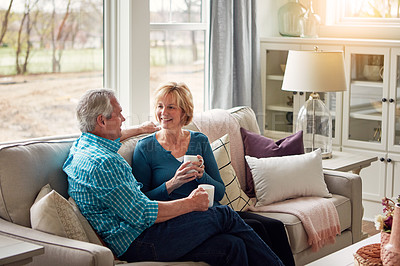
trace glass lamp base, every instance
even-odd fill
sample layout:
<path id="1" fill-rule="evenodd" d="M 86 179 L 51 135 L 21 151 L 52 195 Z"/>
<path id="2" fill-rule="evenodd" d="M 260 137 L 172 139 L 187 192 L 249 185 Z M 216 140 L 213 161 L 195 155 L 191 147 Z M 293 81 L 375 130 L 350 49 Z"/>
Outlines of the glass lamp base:
<path id="1" fill-rule="evenodd" d="M 332 158 L 332 152 L 330 151 L 321 151 L 322 159 L 328 159 Z M 313 151 L 317 149 L 314 149 L 305 147 L 304 149 L 305 153 L 308 153 Z"/>
<path id="2" fill-rule="evenodd" d="M 309 98 L 299 112 L 296 124 L 296 132 L 302 130 L 303 132 L 303 139 L 304 149 L 306 153 L 311 152 L 319 148 L 321 149 L 322 158 L 327 159 L 332 157 L 332 122 L 329 110 L 326 106 L 317 93 L 312 93 Z"/>

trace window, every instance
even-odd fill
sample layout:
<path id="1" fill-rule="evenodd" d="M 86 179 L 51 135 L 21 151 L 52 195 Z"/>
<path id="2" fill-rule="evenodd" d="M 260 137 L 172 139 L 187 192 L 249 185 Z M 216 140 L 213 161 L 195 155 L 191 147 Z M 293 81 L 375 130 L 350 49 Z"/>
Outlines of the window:
<path id="1" fill-rule="evenodd" d="M 398 0 L 341 0 L 337 1 L 331 0 L 327 0 L 327 7 L 330 12 L 326 11 L 329 19 L 328 23 L 362 24 L 366 25 L 377 24 L 400 24 L 400 8 Z M 335 9 L 335 13 L 331 11 Z"/>
<path id="2" fill-rule="evenodd" d="M 323 19 L 323 23 L 320 28 L 320 37 L 358 38 L 385 39 L 399 39 L 400 33 L 399 2 L 392 0 L 321 0 L 316 3 L 317 11 Z"/>
<path id="3" fill-rule="evenodd" d="M 0 142 L 56 135 L 78 134 L 79 130 L 76 122 L 75 111 L 76 104 L 81 95 L 89 88 L 102 87 L 103 83 L 103 0 L 88 0 L 82 1 L 60 0 L 49 1 L 1 0 L 0 5 L 0 114 L 1 119 L 0 130 Z"/>
<path id="4" fill-rule="evenodd" d="M 150 102 L 151 107 L 153 103 L 152 98 L 154 90 L 160 85 L 170 81 L 182 82 L 186 83 L 191 90 L 194 98 L 194 103 L 195 109 L 200 111 L 204 109 L 204 100 L 207 63 L 206 65 L 208 27 L 207 20 L 206 1 L 198 0 L 150 0 Z"/>
<path id="5" fill-rule="evenodd" d="M 399 9 L 399 0 L 353 0 L 351 1 L 343 1 L 342 6 L 341 4 L 343 18 L 358 18 L 381 19 L 385 19 L 400 18 Z"/>
<path id="6" fill-rule="evenodd" d="M 209 0 L 142 0 L 138 1 L 124 0 L 117 1 L 111 0 L 105 0 L 105 67 L 104 86 L 116 89 L 124 115 L 127 119 L 124 126 L 135 125 L 148 120 L 154 120 L 152 98 L 154 89 L 168 81 L 182 81 L 188 85 L 194 96 L 194 102 L 196 111 L 208 108 L 208 102 L 204 100 L 208 98 L 208 39 L 208 13 Z"/>

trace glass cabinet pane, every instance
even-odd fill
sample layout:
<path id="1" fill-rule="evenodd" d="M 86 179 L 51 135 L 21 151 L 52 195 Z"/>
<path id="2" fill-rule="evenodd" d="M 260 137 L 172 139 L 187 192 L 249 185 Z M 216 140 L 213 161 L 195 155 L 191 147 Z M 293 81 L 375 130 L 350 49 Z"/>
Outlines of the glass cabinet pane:
<path id="1" fill-rule="evenodd" d="M 293 132 L 293 115 L 294 97 L 293 92 L 285 91 L 281 90 L 286 61 L 287 59 L 288 51 L 272 50 L 267 50 L 266 79 L 266 91 L 265 100 L 266 104 L 265 129 L 269 131 Z"/>
<path id="2" fill-rule="evenodd" d="M 382 132 L 382 107 L 383 87 L 382 78 L 384 59 L 384 55 L 360 54 L 351 54 L 351 77 L 350 100 L 349 134 L 349 139 L 353 140 L 373 142 L 381 142 Z"/>

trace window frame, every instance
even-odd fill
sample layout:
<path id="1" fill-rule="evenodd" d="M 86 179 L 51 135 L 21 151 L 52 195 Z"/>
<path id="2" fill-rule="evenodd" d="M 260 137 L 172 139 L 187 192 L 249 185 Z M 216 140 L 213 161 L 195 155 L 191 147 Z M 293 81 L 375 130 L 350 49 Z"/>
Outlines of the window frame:
<path id="1" fill-rule="evenodd" d="M 150 30 L 163 29 L 175 30 L 196 29 L 205 30 L 205 67 L 204 110 L 209 109 L 209 46 L 209 15 L 209 0 L 204 0 L 203 11 L 203 23 L 154 23 L 150 24 L 150 15 L 149 0 L 132 1 L 130 0 L 104 0 L 104 87 L 115 89 L 118 98 L 123 109 L 123 113 L 126 118 L 126 125 L 136 125 L 148 120 L 152 119 L 150 105 Z"/>

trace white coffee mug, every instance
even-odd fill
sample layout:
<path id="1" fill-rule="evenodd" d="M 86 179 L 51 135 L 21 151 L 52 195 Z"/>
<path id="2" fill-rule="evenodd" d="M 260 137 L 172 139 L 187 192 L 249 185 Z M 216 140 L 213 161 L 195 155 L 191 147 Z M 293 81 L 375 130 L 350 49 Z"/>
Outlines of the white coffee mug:
<path id="1" fill-rule="evenodd" d="M 192 162 L 196 162 L 200 161 L 201 163 L 200 168 L 203 164 L 203 160 L 199 160 L 197 157 L 197 155 L 184 155 L 184 159 L 183 161 L 184 163 L 189 161 Z M 194 171 L 196 170 L 191 170 L 186 173 L 189 173 L 196 172 Z M 190 166 L 191 166 L 191 164 L 187 165 Z"/>
<path id="2" fill-rule="evenodd" d="M 209 184 L 201 184 L 197 187 L 200 187 L 204 189 L 208 194 L 209 203 L 209 207 L 212 207 L 213 206 L 214 198 L 214 186 Z"/>

